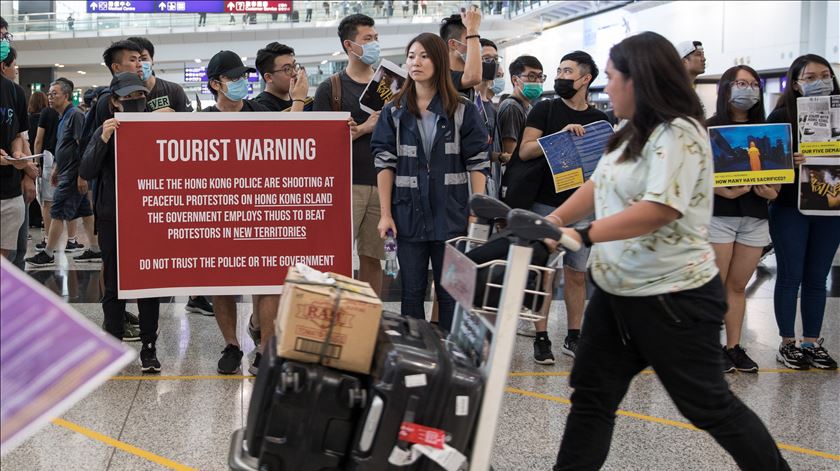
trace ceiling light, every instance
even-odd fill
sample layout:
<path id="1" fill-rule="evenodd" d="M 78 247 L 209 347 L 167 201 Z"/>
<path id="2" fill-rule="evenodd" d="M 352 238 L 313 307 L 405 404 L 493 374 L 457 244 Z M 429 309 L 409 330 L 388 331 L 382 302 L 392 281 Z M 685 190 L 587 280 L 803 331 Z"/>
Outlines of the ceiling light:
<path id="1" fill-rule="evenodd" d="M 201 63 L 202 61 L 201 59 L 197 58 L 193 60 L 195 61 L 193 62 L 197 63 Z"/>
<path id="2" fill-rule="evenodd" d="M 106 63 L 104 62 L 100 62 L 100 65 L 105 66 L 106 66 Z"/>
<path id="3" fill-rule="evenodd" d="M 326 60 L 324 60 L 319 64 L 323 65 L 328 63 L 330 61 Z"/>
<path id="4" fill-rule="evenodd" d="M 332 56 L 337 56 L 341 54 L 341 51 L 334 51 L 336 52 L 332 53 Z"/>
<path id="5" fill-rule="evenodd" d="M 79 70 L 78 72 L 77 70 L 77 73 L 82 75 L 86 75 L 86 72 L 84 71 Z"/>
<path id="6" fill-rule="evenodd" d="M 248 57 L 246 56 L 242 56 L 241 59 L 244 63 L 245 62 L 248 60 Z"/>
<path id="7" fill-rule="evenodd" d="M 55 67 L 59 67 L 62 65 L 58 63 L 55 63 L 54 65 Z"/>
<path id="8" fill-rule="evenodd" d="M 59 69 L 60 68 L 64 68 L 65 66 L 62 64 L 58 64 Z"/>

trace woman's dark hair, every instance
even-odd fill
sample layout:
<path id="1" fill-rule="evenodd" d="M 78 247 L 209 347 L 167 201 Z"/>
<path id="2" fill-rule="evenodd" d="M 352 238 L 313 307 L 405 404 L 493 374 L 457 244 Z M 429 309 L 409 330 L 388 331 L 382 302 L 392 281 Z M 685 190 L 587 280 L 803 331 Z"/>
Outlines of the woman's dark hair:
<path id="1" fill-rule="evenodd" d="M 406 56 L 414 43 L 419 42 L 424 48 L 434 66 L 434 73 L 431 80 L 433 86 L 437 91 L 441 98 L 443 108 L 448 116 L 452 117 L 457 109 L 460 98 L 451 78 L 448 60 L 448 48 L 443 39 L 432 33 L 422 33 L 410 41 L 406 48 Z M 421 117 L 417 104 L 416 84 L 409 74 L 401 90 L 394 96 L 393 101 L 398 109 L 401 105 L 401 99 L 405 96 L 407 100 L 407 108 L 414 116 Z"/>
<path id="2" fill-rule="evenodd" d="M 634 160 L 639 156 L 652 132 L 660 125 L 681 118 L 692 118 L 698 123 L 704 123 L 704 112 L 701 103 L 691 84 L 691 80 L 675 47 L 661 35 L 651 32 L 646 32 L 626 38 L 611 48 L 609 54 L 614 69 L 621 73 L 625 79 L 632 79 L 635 102 L 635 111 L 633 117 L 609 140 L 607 151 L 613 151 L 626 142 L 627 144 L 619 160 Z"/>
<path id="3" fill-rule="evenodd" d="M 818 55 L 812 54 L 807 54 L 798 57 L 794 60 L 789 69 L 786 76 L 786 87 L 778 101 L 774 109 L 785 108 L 788 116 L 788 120 L 791 124 L 794 131 L 798 130 L 796 99 L 803 96 L 800 91 L 795 89 L 794 84 L 800 77 L 804 68 L 810 63 L 818 63 L 827 67 L 831 72 L 833 83 L 833 89 L 830 95 L 836 95 L 840 94 L 840 86 L 831 66 L 829 62 L 824 58 Z M 796 131 L 793 135 L 796 136 Z"/>
<path id="4" fill-rule="evenodd" d="M 30 97 L 28 104 L 28 113 L 35 114 L 40 112 L 48 106 L 48 102 L 47 95 L 43 92 L 33 92 Z"/>
<path id="5" fill-rule="evenodd" d="M 716 109 L 715 118 L 721 123 L 732 123 L 730 103 L 732 85 L 736 78 L 739 71 L 743 70 L 751 74 L 755 80 L 759 85 L 759 100 L 753 107 L 748 110 L 748 123 L 753 124 L 764 123 L 765 119 L 763 98 L 764 92 L 759 74 L 751 67 L 744 65 L 737 65 L 726 70 L 722 75 L 718 83 Z"/>

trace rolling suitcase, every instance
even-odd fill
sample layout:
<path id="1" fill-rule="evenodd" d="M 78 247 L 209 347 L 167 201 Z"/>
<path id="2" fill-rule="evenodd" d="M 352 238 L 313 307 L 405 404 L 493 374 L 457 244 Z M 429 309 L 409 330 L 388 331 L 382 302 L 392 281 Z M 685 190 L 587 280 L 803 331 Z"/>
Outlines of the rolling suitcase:
<path id="1" fill-rule="evenodd" d="M 284 360 L 276 355 L 276 338 L 272 336 L 265 346 L 257 375 L 255 380 L 249 405 L 245 433 L 246 450 L 251 457 L 259 457 L 266 428 L 266 422 L 277 383 L 280 373 L 280 368 Z"/>
<path id="2" fill-rule="evenodd" d="M 366 390 L 359 376 L 315 364 L 308 364 L 287 360 L 281 365 L 269 412 L 265 422 L 266 426 L 259 453 L 259 465 L 261 470 L 280 471 L 320 471 L 344 469 L 345 458 L 351 446 L 359 416 L 365 403 Z"/>
<path id="3" fill-rule="evenodd" d="M 348 469 L 377 471 L 389 469 L 441 469 L 437 464 L 425 457 L 409 460 L 411 442 L 402 439 L 410 428 L 422 433 L 431 428 L 438 440 L 437 447 L 454 449 L 466 455 L 474 426 L 483 384 L 480 373 L 453 345 L 447 343 L 432 326 L 424 321 L 383 312 L 373 369 L 367 410 L 359 425 Z"/>

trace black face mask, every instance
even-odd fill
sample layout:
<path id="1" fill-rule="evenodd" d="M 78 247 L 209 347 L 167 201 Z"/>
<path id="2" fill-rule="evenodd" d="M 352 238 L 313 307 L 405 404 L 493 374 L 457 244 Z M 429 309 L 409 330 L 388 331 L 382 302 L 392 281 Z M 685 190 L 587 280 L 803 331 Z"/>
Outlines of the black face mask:
<path id="1" fill-rule="evenodd" d="M 482 80 L 485 81 L 492 80 L 496 77 L 497 65 L 495 62 L 488 63 L 486 62 L 482 62 Z"/>
<path id="2" fill-rule="evenodd" d="M 568 99 L 572 98 L 578 91 L 574 88 L 574 80 L 570 79 L 556 79 L 554 85 L 554 90 L 557 95 L 563 98 Z"/>
<path id="3" fill-rule="evenodd" d="M 146 98 L 138 98 L 138 99 L 122 101 L 120 102 L 122 106 L 124 112 L 130 112 L 128 113 L 139 112 L 144 112 L 146 109 Z"/>

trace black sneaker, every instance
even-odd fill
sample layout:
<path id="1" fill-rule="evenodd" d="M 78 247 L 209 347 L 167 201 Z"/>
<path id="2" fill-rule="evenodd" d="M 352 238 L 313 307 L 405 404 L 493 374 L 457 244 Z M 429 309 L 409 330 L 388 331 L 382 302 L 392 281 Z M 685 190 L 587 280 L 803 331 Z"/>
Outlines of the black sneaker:
<path id="1" fill-rule="evenodd" d="M 127 324 L 130 324 L 135 326 L 139 326 L 139 317 L 136 315 L 128 311 L 125 311 L 124 314 L 125 320 Z"/>
<path id="2" fill-rule="evenodd" d="M 101 256 L 101 252 L 95 252 L 90 249 L 86 250 L 80 255 L 74 258 L 74 262 L 89 263 L 101 263 L 102 261 Z"/>
<path id="3" fill-rule="evenodd" d="M 84 245 L 79 243 L 75 240 L 68 240 L 68 241 L 65 247 L 65 252 L 76 252 L 84 250 L 85 246 Z"/>
<path id="4" fill-rule="evenodd" d="M 563 347 L 562 345 L 561 352 L 573 358 L 574 359 L 579 339 L 578 337 L 573 337 L 567 336 L 564 340 Z"/>
<path id="5" fill-rule="evenodd" d="M 758 372 L 759 367 L 747 354 L 745 350 L 739 344 L 730 349 L 725 348 L 726 357 L 730 359 L 734 368 L 741 372 L 755 373 Z"/>
<path id="6" fill-rule="evenodd" d="M 534 341 L 534 359 L 536 363 L 546 365 L 551 365 L 555 363 L 555 358 L 551 350 L 551 342 L 547 336 L 537 336 Z"/>
<path id="7" fill-rule="evenodd" d="M 248 333 L 253 341 L 257 351 L 260 351 L 261 334 L 261 330 L 257 327 L 253 326 L 251 321 L 254 317 L 254 313 L 252 313 L 248 323 Z"/>
<path id="8" fill-rule="evenodd" d="M 777 353 L 777 361 L 784 364 L 787 367 L 796 370 L 805 370 L 809 369 L 809 361 L 801 349 L 796 346 L 795 342 L 791 342 L 787 343 L 783 343 L 780 347 Z"/>
<path id="9" fill-rule="evenodd" d="M 124 330 L 123 339 L 121 339 L 125 342 L 134 342 L 140 340 L 140 330 L 139 325 L 130 323 L 127 318 L 124 324 Z"/>
<path id="10" fill-rule="evenodd" d="M 207 316 L 214 316 L 214 313 L 212 305 L 205 296 L 197 296 L 195 297 L 190 297 L 186 305 L 185 310 L 188 312 L 201 314 Z"/>
<path id="11" fill-rule="evenodd" d="M 826 349 L 822 347 L 824 339 L 821 338 L 816 344 L 809 342 L 804 342 L 800 344 L 801 351 L 804 355 L 811 366 L 820 369 L 832 370 L 837 369 L 837 363 L 828 353 Z"/>
<path id="12" fill-rule="evenodd" d="M 261 360 L 261 353 L 257 352 L 255 355 L 254 360 L 252 364 L 249 368 L 249 373 L 255 376 L 258 374 L 259 368 L 259 364 Z"/>
<path id="13" fill-rule="evenodd" d="M 35 246 L 36 251 L 41 252 L 45 250 L 47 243 L 46 239 L 43 239 L 42 242 L 37 243 Z"/>
<path id="14" fill-rule="evenodd" d="M 241 362 L 243 355 L 243 353 L 238 346 L 230 344 L 222 351 L 222 356 L 218 363 L 217 371 L 221 374 L 226 374 L 233 375 L 241 372 Z"/>
<path id="15" fill-rule="evenodd" d="M 161 369 L 161 365 L 156 356 L 156 351 L 155 344 L 151 343 L 147 343 L 142 346 L 140 353 L 141 371 L 145 373 L 159 373 Z"/>
<path id="16" fill-rule="evenodd" d="M 25 262 L 33 266 L 38 267 L 52 266 L 55 265 L 55 257 L 48 255 L 44 252 L 40 252 L 35 255 L 31 257 L 25 259 Z"/>
<path id="17" fill-rule="evenodd" d="M 726 346 L 723 346 L 722 349 L 723 373 L 732 373 L 736 371 L 735 365 L 732 360 L 730 356 L 727 352 Z"/>

